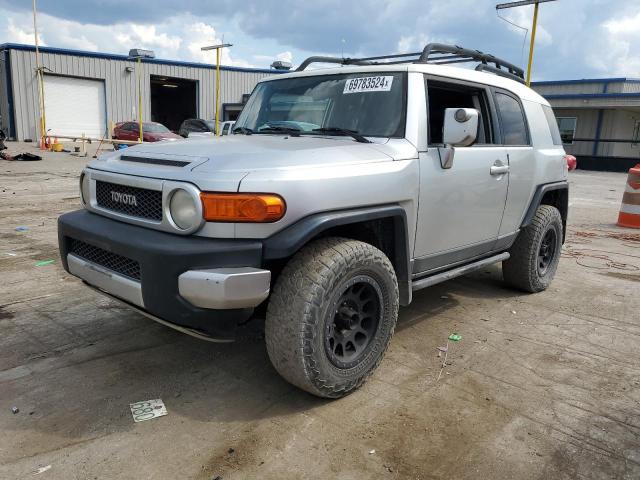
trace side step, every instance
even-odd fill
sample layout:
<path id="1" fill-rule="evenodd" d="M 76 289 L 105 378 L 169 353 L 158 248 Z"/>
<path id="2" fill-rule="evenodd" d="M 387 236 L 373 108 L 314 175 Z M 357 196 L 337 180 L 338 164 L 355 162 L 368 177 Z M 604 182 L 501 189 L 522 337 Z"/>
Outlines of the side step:
<path id="1" fill-rule="evenodd" d="M 422 278 L 412 282 L 412 291 L 416 291 L 454 278 L 471 272 L 489 265 L 506 260 L 511 257 L 508 251 L 500 254 L 479 260 L 475 262 L 424 278 Z"/>

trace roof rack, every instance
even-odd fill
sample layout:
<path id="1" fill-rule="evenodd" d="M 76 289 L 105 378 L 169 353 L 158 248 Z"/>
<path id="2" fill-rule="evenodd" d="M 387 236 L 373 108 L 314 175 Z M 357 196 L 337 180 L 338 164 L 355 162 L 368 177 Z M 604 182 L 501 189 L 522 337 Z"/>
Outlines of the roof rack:
<path id="1" fill-rule="evenodd" d="M 508 78 L 524 84 L 524 73 L 523 69 L 495 56 L 476 50 L 467 49 L 458 46 L 436 43 L 430 43 L 420 52 L 396 54 L 359 58 L 345 58 L 318 56 L 313 56 L 308 58 L 300 64 L 296 71 L 303 71 L 310 65 L 314 63 L 331 63 L 343 65 L 389 65 L 411 63 L 417 64 L 424 63 L 441 65 L 448 64 L 478 62 L 475 70 L 488 72 Z"/>

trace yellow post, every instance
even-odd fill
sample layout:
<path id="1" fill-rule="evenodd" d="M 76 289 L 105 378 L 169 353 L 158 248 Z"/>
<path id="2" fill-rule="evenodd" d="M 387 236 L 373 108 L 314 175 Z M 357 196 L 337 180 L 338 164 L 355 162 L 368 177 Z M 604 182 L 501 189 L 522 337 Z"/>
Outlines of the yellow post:
<path id="1" fill-rule="evenodd" d="M 216 91 L 215 102 L 215 132 L 216 136 L 220 136 L 219 119 L 219 107 L 220 85 L 220 48 L 216 48 L 216 86 L 215 93 Z"/>
<path id="2" fill-rule="evenodd" d="M 138 88 L 138 109 L 139 131 L 139 143 L 143 143 L 143 133 L 142 110 L 142 91 L 141 74 L 142 76 L 141 67 L 141 57 L 137 57 L 137 65 L 136 72 L 137 70 Z"/>
<path id="3" fill-rule="evenodd" d="M 530 86 L 531 80 L 531 74 L 533 58 L 535 38 L 536 34 L 537 22 L 539 3 L 537 1 L 534 5 L 534 13 L 532 30 L 530 44 L 530 49 L 528 61 L 527 75 L 526 82 L 527 86 Z"/>
<path id="4" fill-rule="evenodd" d="M 37 13 L 36 0 L 33 0 L 32 4 L 33 6 L 33 13 L 34 35 L 35 45 L 36 67 L 38 85 L 39 101 L 40 114 L 39 119 L 41 134 L 41 141 L 44 143 L 46 135 L 46 123 L 45 106 L 44 93 L 43 74 L 43 70 L 40 64 L 39 46 L 39 42 L 37 26 Z"/>

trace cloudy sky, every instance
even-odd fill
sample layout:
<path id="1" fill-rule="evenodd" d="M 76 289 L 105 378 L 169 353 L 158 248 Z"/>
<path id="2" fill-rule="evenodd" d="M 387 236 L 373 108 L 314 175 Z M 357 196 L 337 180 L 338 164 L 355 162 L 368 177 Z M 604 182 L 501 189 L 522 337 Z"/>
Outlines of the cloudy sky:
<path id="1" fill-rule="evenodd" d="M 214 1 L 192 0 L 38 0 L 40 37 L 41 43 L 48 46 L 125 54 L 134 47 L 154 49 L 158 58 L 211 62 L 212 52 L 200 52 L 200 46 L 226 41 L 235 45 L 223 55 L 223 64 L 266 68 L 276 58 L 292 61 L 295 65 L 311 54 L 327 54 L 351 56 L 381 54 L 419 50 L 430 41 L 452 43 L 489 52 L 520 65 L 525 65 L 527 48 L 522 47 L 531 22 L 532 7 L 523 7 L 501 11 L 503 16 L 524 30 L 497 17 L 494 1 L 484 0 L 218 0 Z M 534 73 L 535 80 L 622 76 L 640 77 L 640 0 L 559 0 L 541 5 Z M 0 0 L 0 42 L 33 43 L 33 27 L 30 0 Z"/>

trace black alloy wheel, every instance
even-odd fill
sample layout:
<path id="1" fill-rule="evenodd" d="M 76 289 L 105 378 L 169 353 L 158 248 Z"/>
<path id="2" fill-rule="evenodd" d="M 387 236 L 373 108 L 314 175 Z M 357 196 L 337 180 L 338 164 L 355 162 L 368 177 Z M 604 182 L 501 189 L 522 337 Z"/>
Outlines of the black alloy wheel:
<path id="1" fill-rule="evenodd" d="M 345 284 L 337 299 L 327 313 L 327 317 L 325 321 L 325 351 L 331 363 L 339 368 L 354 368 L 367 353 L 378 328 L 380 321 L 382 293 L 379 286 L 375 280 L 368 276 L 358 276 Z"/>

